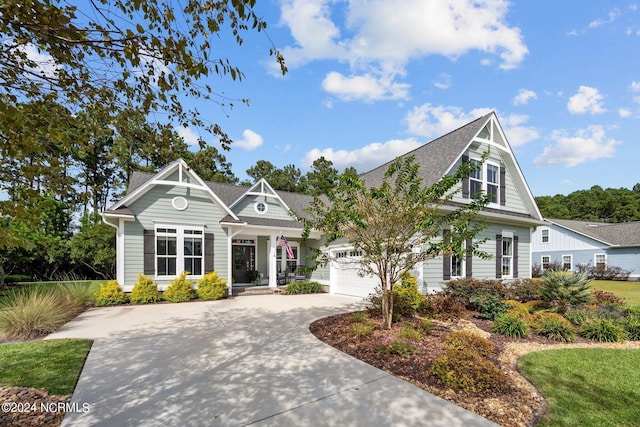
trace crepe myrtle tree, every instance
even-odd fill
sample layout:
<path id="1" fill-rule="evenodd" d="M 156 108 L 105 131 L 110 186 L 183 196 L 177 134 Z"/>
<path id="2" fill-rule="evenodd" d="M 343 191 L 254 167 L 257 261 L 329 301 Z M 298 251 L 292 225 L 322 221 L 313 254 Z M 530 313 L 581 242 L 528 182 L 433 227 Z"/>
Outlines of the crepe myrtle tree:
<path id="1" fill-rule="evenodd" d="M 325 262 L 333 260 L 342 263 L 353 263 L 361 275 L 370 275 L 378 277 L 382 292 L 382 314 L 385 327 L 391 329 L 393 309 L 393 288 L 403 271 L 411 270 L 416 265 L 444 254 L 471 254 L 488 259 L 490 255 L 479 250 L 478 246 L 482 241 L 468 245 L 486 225 L 477 220 L 477 214 L 488 204 L 489 198 L 486 194 L 479 194 L 467 204 L 448 203 L 459 189 L 458 185 L 476 166 L 464 162 L 454 173 L 446 175 L 433 185 L 425 187 L 419 174 L 419 165 L 412 156 L 396 159 L 389 167 L 380 187 L 369 187 L 361 177 L 353 173 L 345 173 L 339 176 L 338 185 L 324 196 L 316 197 L 307 211 L 311 217 L 305 221 L 305 237 L 314 229 L 323 232 L 325 247 L 340 239 L 347 240 L 362 257 L 351 258 L 347 257 L 333 258 L 315 248 L 315 256 Z M 444 227 L 455 231 L 441 238 Z"/>

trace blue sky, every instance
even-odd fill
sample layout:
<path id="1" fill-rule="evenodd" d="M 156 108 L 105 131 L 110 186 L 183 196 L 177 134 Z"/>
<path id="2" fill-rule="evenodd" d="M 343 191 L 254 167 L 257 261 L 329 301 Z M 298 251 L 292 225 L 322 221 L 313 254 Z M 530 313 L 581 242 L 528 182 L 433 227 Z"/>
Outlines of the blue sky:
<path id="1" fill-rule="evenodd" d="M 351 165 L 364 172 L 456 128 L 489 111 L 495 110 L 534 195 L 565 194 L 595 185 L 630 188 L 639 181 L 640 147 L 640 3 L 617 1 L 559 1 L 442 0 L 259 0 L 256 11 L 269 22 L 268 35 L 284 55 L 290 72 L 283 77 L 277 73 L 274 61 L 268 57 L 269 41 L 261 34 L 250 34 L 242 47 L 219 51 L 242 69 L 246 77 L 239 83 L 215 77 L 214 86 L 230 98 L 250 98 L 249 107 L 237 102 L 231 111 L 222 111 L 215 103 L 199 107 L 205 118 L 222 126 L 236 142 L 225 154 L 237 176 L 246 179 L 245 170 L 262 158 L 279 167 L 294 163 L 305 173 L 313 161 L 321 155 L 331 160 L 339 170 Z M 182 133 L 189 143 L 198 129 L 183 129 Z"/>

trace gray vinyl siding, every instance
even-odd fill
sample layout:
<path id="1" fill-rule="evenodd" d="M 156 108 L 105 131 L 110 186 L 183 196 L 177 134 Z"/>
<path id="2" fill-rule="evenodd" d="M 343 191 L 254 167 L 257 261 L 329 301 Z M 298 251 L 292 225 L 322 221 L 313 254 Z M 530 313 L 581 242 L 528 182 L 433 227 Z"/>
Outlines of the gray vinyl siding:
<path id="1" fill-rule="evenodd" d="M 491 224 L 478 235 L 474 241 L 480 241 L 487 237 L 487 241 L 483 243 L 479 246 L 479 250 L 483 251 L 491 255 L 491 259 L 485 260 L 478 257 L 473 257 L 472 264 L 472 277 L 478 279 L 488 279 L 492 280 L 496 279 L 496 235 L 506 232 L 513 232 L 514 236 L 518 236 L 518 278 L 529 278 L 531 273 L 530 264 L 531 260 L 530 253 L 530 228 L 510 225 L 495 224 Z M 443 257 L 440 256 L 423 263 L 423 278 L 422 291 L 432 292 L 440 289 L 444 282 L 443 277 Z"/>
<path id="2" fill-rule="evenodd" d="M 491 152 L 487 160 L 500 165 L 506 169 L 505 178 L 505 186 L 506 204 L 502 206 L 492 204 L 491 207 L 507 211 L 526 214 L 530 213 L 524 200 L 528 199 L 528 195 L 526 189 L 518 188 L 513 178 L 512 174 L 516 172 L 515 168 L 510 166 L 510 163 L 504 161 L 501 155 L 494 148 Z M 472 144 L 472 148 L 469 152 L 470 157 L 480 157 L 485 150 L 489 150 L 487 144 L 481 144 L 478 148 L 477 144 Z M 462 184 L 457 185 L 457 190 L 452 200 L 461 203 L 468 203 L 468 199 L 462 197 Z M 462 164 L 460 159 L 453 168 L 454 172 Z"/>
<path id="3" fill-rule="evenodd" d="M 125 222 L 125 281 L 123 285 L 126 289 L 133 286 L 137 279 L 137 274 L 143 272 L 143 229 L 153 230 L 156 223 L 162 223 L 204 226 L 205 233 L 214 233 L 214 267 L 218 274 L 228 280 L 229 274 L 227 267 L 227 240 L 226 231 L 220 226 L 219 221 L 226 213 L 220 206 L 211 200 L 207 194 L 199 190 L 179 187 L 157 186 L 147 192 L 129 206 L 136 216 L 136 222 Z M 190 204 L 186 210 L 180 211 L 173 208 L 172 199 L 177 196 L 184 196 Z M 158 281 L 161 290 L 167 285 L 168 281 Z"/>
<path id="4" fill-rule="evenodd" d="M 293 216 L 290 216 L 287 210 L 281 205 L 279 200 L 273 197 L 257 196 L 247 196 L 236 205 L 233 209 L 234 213 L 239 216 L 254 217 L 264 217 L 274 219 L 294 220 Z M 268 207 L 267 212 L 263 215 L 256 212 L 255 205 L 259 201 L 264 202 Z"/>
<path id="5" fill-rule="evenodd" d="M 561 263 L 563 255 L 571 255 L 574 270 L 581 265 L 586 265 L 595 266 L 595 254 L 606 254 L 606 262 L 608 267 L 619 267 L 625 270 L 631 271 L 631 277 L 640 277 L 640 247 L 621 248 L 601 247 L 600 248 L 594 247 L 595 248 L 577 250 L 573 249 L 559 250 L 539 251 L 532 253 L 532 264 L 542 265 L 542 256 L 549 256 L 551 263 Z"/>

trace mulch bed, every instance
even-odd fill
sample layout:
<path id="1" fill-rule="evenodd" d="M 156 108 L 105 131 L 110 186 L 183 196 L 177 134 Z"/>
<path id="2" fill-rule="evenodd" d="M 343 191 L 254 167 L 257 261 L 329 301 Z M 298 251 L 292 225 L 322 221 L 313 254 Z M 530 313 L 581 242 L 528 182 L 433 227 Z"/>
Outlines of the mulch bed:
<path id="1" fill-rule="evenodd" d="M 37 426 L 56 427 L 60 426 L 65 414 L 65 403 L 69 402 L 71 396 L 62 396 L 50 395 L 47 391 L 34 388 L 12 387 L 0 387 L 0 426 L 17 427 Z"/>
<path id="2" fill-rule="evenodd" d="M 523 339 L 513 339 L 497 334 L 489 333 L 491 322 L 480 318 L 477 313 L 467 312 L 462 318 L 449 322 L 434 321 L 434 329 L 423 339 L 421 349 L 412 356 L 403 356 L 396 354 L 380 352 L 379 347 L 382 341 L 391 334 L 396 334 L 403 328 L 403 322 L 417 322 L 417 319 L 406 319 L 402 322 L 395 323 L 391 331 L 382 329 L 382 318 L 369 316 L 367 320 L 375 325 L 372 333 L 366 336 L 356 336 L 353 332 L 352 313 L 336 315 L 318 320 L 310 326 L 310 330 L 317 338 L 338 349 L 369 364 L 412 383 L 421 388 L 506 427 L 517 426 L 532 426 L 548 408 L 544 399 L 529 382 L 510 366 L 514 359 L 504 356 L 503 352 L 509 351 L 508 343 L 533 343 L 554 345 L 558 343 L 539 336 Z M 489 356 L 508 377 L 508 385 L 506 391 L 486 394 L 478 394 L 453 390 L 442 383 L 431 372 L 431 365 L 446 352 L 445 338 L 448 333 L 457 329 L 474 329 L 487 337 L 494 345 L 494 352 Z"/>

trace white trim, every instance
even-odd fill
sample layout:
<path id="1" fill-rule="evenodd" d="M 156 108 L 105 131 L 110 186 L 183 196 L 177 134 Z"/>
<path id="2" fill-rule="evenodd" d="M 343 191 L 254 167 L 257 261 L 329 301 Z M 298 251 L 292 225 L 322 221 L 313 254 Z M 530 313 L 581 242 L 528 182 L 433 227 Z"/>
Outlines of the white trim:
<path id="1" fill-rule="evenodd" d="M 573 254 L 562 254 L 561 257 L 561 263 L 563 271 L 565 268 L 565 263 L 564 259 L 565 257 L 569 257 L 570 259 L 570 267 L 566 270 L 569 271 L 573 271 L 574 267 L 573 258 Z"/>
<path id="2" fill-rule="evenodd" d="M 593 259 L 593 266 L 596 267 L 597 267 L 598 263 L 597 262 L 597 257 L 601 255 L 604 256 L 604 263 L 605 269 L 608 265 L 608 259 L 607 254 L 606 252 L 602 252 L 600 253 L 595 253 Z"/>
<path id="3" fill-rule="evenodd" d="M 188 201 L 185 197 L 181 196 L 177 196 L 172 199 L 172 204 L 173 208 L 179 211 L 183 211 L 187 209 L 189 205 Z"/>
<path id="4" fill-rule="evenodd" d="M 263 201 L 256 201 L 254 204 L 254 211 L 260 215 L 264 215 L 268 213 L 268 204 Z M 259 205 L 262 205 L 264 209 L 262 210 L 259 209 Z"/>
<path id="5" fill-rule="evenodd" d="M 251 187 L 244 193 L 235 201 L 229 205 L 229 208 L 232 209 L 239 203 L 249 195 L 256 196 L 272 197 L 278 200 L 281 205 L 287 212 L 292 211 L 284 201 L 264 178 L 262 178 L 255 184 Z M 255 191 L 257 187 L 260 191 Z"/>
<path id="6" fill-rule="evenodd" d="M 202 240 L 201 251 L 202 249 L 201 262 L 201 274 L 189 274 L 190 279 L 198 279 L 204 277 L 205 259 L 207 255 L 205 251 L 205 230 L 203 226 L 196 226 L 188 224 L 179 225 L 167 223 L 154 223 L 154 244 L 156 247 L 154 258 L 154 277 L 156 280 L 169 281 L 174 279 L 180 275 L 184 270 L 184 239 L 191 236 L 184 233 L 187 230 L 201 231 L 201 233 L 192 236 L 200 236 Z M 164 235 L 176 235 L 176 275 L 159 275 L 157 261 L 159 256 L 157 252 L 157 238 Z M 171 228 L 177 231 L 174 233 L 165 233 L 157 231 L 160 228 Z"/>

